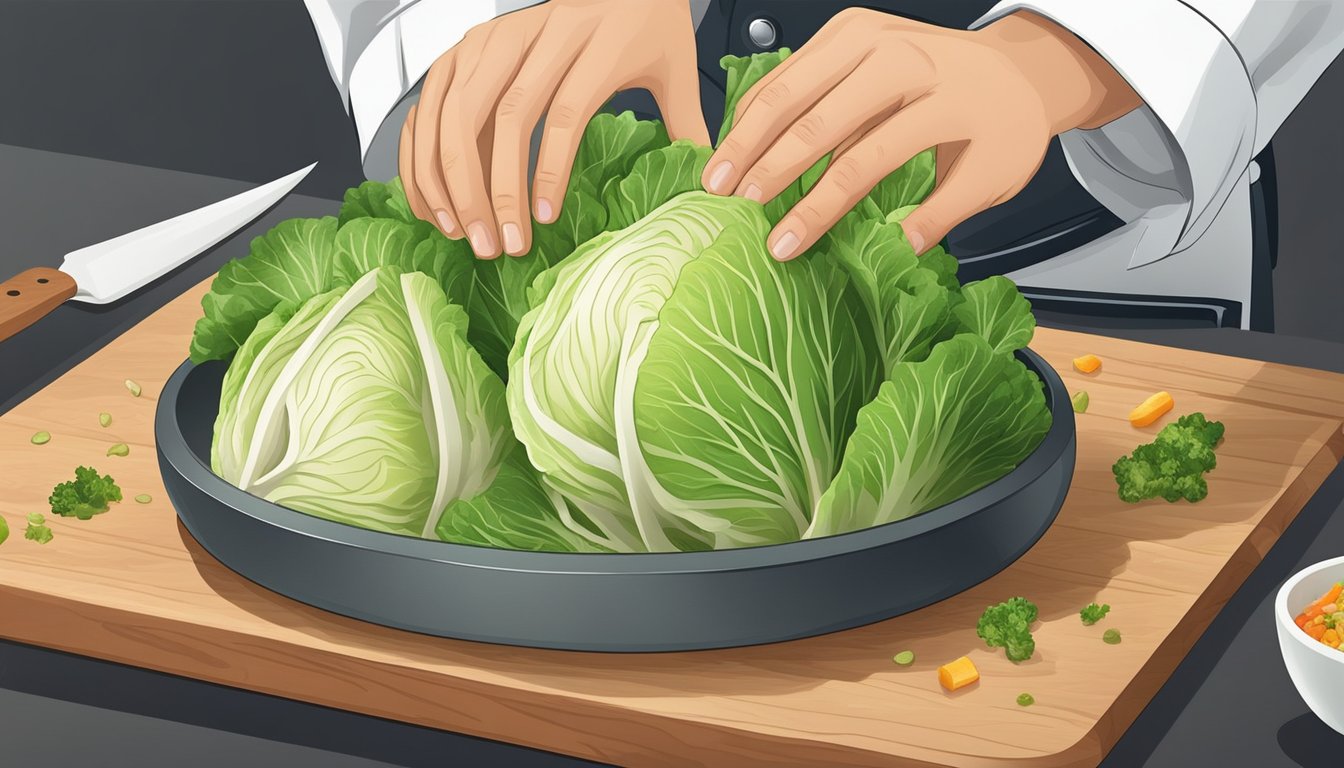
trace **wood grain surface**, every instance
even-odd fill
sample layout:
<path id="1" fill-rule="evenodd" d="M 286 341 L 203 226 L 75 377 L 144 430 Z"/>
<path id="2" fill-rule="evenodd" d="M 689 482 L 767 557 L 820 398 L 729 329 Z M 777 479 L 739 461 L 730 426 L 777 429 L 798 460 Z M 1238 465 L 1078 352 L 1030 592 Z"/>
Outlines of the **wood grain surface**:
<path id="1" fill-rule="evenodd" d="M 1079 446 L 1075 481 L 1056 523 L 1025 557 L 986 583 L 921 611 L 867 627 L 803 641 L 725 651 L 624 655 L 529 650 L 431 638 L 341 618 L 270 593 L 214 562 L 179 526 L 159 478 L 151 435 L 159 389 L 184 356 L 205 287 L 202 283 L 0 419 L 0 511 L 13 531 L 0 550 L 0 635 L 10 639 L 345 709 L 615 763 L 645 766 L 724 765 L 1090 765 L 1101 759 L 1344 453 L 1344 376 L 1051 330 L 1040 330 L 1033 346 L 1059 370 L 1069 388 L 1089 391 L 1091 408 L 1078 418 Z M 1177 415 L 1198 410 L 1228 426 L 1208 498 L 1199 504 L 1120 503 L 1110 465 Z M 51 487 L 88 463 L 118 479 L 127 500 L 89 521 L 48 517 L 55 539 L 44 546 L 23 538 L 24 514 L 44 510 Z M 1017 595 L 1040 605 L 1036 656 L 1017 666 L 984 646 L 973 630 L 984 606 Z M 950 695 L 937 687 L 935 667 L 969 654 L 983 674 L 981 682 Z M 1175 411 L 1150 428 L 1134 429 L 1125 420 L 1129 410 L 1158 388 L 1175 396 Z M 1113 605 L 1109 618 L 1092 628 L 1081 625 L 1077 611 L 1093 600 Z M 1091 352 L 1104 358 L 1100 372 L 1084 376 L 1070 367 L 1072 357 Z M 907 648 L 918 656 L 912 667 L 896 667 L 890 656 Z M 1100 640 L 1108 627 L 1122 631 L 1123 643 L 1111 647 Z M 108 445 L 128 443 L 128 457 L 106 457 Z M 1037 704 L 1023 709 L 1014 702 L 1019 692 L 1032 692 Z M 53 434 L 46 446 L 30 443 L 37 430 Z M 129 377 L 144 387 L 138 399 L 122 383 Z M 149 505 L 130 500 L 141 492 L 153 495 Z M 101 411 L 113 414 L 110 427 L 99 426 Z"/>
<path id="2" fill-rule="evenodd" d="M 77 290 L 76 282 L 71 276 L 57 269 L 45 267 L 39 267 L 26 270 L 0 283 L 0 342 L 32 324 L 75 294 Z"/>

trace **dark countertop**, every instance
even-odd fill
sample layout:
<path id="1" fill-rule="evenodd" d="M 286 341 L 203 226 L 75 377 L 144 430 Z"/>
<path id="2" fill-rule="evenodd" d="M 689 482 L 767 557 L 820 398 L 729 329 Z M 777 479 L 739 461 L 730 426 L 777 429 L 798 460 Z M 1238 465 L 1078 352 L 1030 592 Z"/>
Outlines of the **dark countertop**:
<path id="1" fill-rule="evenodd" d="M 383 766 L 548 766 L 591 765 L 573 759 L 8 642 L 0 641 L 0 720 L 3 724 L 2 764 L 35 768 L 76 766 L 270 766 L 356 768 Z M 1337 468 L 1223 610 L 1105 761 L 1106 768 L 1212 766 L 1338 766 L 1344 740 L 1309 713 L 1283 669 L 1269 605 L 1279 584 L 1302 567 L 1344 552 L 1344 470 Z M 0 278 L 35 265 L 57 266 L 66 252 L 226 197 L 250 185 L 237 181 L 0 145 L 0 178 L 4 178 L 6 203 L 0 211 L 7 246 L 0 250 Z M 0 346 L 0 414 L 19 402 L 232 258 L 243 255 L 250 239 L 284 218 L 334 213 L 337 202 L 295 194 L 210 253 L 121 302 L 102 309 L 68 304 Z M 1304 338 L 1212 329 L 1107 333 L 1168 345 L 1344 372 L 1344 345 Z"/>

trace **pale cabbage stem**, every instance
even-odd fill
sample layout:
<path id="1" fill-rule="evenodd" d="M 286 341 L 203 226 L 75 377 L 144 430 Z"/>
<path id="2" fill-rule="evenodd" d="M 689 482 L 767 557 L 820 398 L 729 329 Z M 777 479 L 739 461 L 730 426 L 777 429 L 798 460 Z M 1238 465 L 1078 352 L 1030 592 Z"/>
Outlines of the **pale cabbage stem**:
<path id="1" fill-rule="evenodd" d="M 377 272 L 370 272 L 358 281 L 338 300 L 286 362 L 258 412 L 251 444 L 237 485 L 240 489 L 251 490 L 254 483 L 264 482 L 270 475 L 293 460 L 293 454 L 297 449 L 297 441 L 291 439 L 284 456 L 279 463 L 267 476 L 254 480 L 254 475 L 262 471 L 257 465 L 261 446 L 271 440 L 280 420 L 280 412 L 295 379 L 313 351 L 356 306 L 373 293 L 376 286 Z"/>

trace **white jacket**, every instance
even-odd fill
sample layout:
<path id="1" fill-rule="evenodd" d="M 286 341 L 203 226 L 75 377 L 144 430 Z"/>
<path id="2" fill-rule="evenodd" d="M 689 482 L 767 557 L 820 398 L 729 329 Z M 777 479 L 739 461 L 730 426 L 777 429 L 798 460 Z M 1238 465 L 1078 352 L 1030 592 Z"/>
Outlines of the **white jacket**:
<path id="1" fill-rule="evenodd" d="M 1257 172 L 1251 162 L 1344 46 L 1344 2 L 1316 0 L 1038 0 L 1034 2 L 1001 2 L 972 26 L 982 26 L 1019 9 L 1033 10 L 1072 31 L 1107 59 L 1144 100 L 1145 106 L 1100 128 L 1066 132 L 1059 139 L 1078 182 L 1126 224 L 1083 247 L 1008 275 L 1024 287 L 1160 296 L 1208 297 L 1240 302 L 1243 327 L 1249 321 L 1251 277 L 1250 183 Z M 399 129 L 430 64 L 475 25 L 541 0 L 306 0 L 334 81 L 357 128 L 366 173 L 371 179 L 395 176 Z M 709 0 L 690 0 L 697 25 Z"/>

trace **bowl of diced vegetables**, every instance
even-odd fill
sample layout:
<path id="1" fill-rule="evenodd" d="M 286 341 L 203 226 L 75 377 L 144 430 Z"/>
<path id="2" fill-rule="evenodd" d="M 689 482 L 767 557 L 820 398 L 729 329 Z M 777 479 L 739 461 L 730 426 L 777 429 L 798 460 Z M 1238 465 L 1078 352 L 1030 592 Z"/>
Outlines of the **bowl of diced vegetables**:
<path id="1" fill-rule="evenodd" d="M 1344 556 L 1311 565 L 1287 581 L 1278 592 L 1275 603 L 1275 614 L 1278 636 L 1286 668 L 1299 693 L 1313 712 L 1334 730 L 1344 734 L 1344 599 Z"/>

